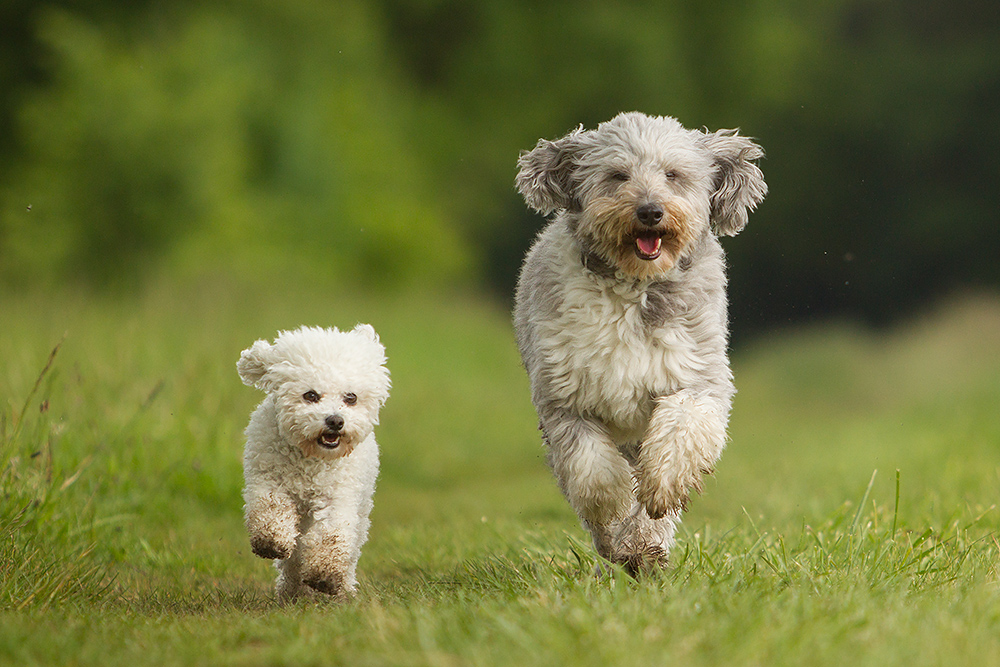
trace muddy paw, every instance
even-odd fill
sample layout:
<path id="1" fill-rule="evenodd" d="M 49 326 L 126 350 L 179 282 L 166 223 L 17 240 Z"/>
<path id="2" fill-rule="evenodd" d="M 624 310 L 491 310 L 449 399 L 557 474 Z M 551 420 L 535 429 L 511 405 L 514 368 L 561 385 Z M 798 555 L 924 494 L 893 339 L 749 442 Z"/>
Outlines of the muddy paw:
<path id="1" fill-rule="evenodd" d="M 664 569 L 668 564 L 668 552 L 660 546 L 648 546 L 632 552 L 619 554 L 615 558 L 615 562 L 623 567 L 630 576 L 637 579 Z"/>
<path id="2" fill-rule="evenodd" d="M 644 507 L 649 517 L 655 520 L 660 519 L 670 513 L 681 512 L 686 509 L 689 498 L 689 491 L 683 485 L 663 483 L 658 480 L 652 481 L 647 479 L 641 481 L 637 490 L 637 499 Z"/>
<path id="3" fill-rule="evenodd" d="M 336 573 L 317 573 L 304 573 L 302 581 L 305 585 L 314 590 L 339 599 L 345 599 L 351 596 L 354 592 L 346 587 L 342 576 Z"/>
<path id="4" fill-rule="evenodd" d="M 290 555 L 291 551 L 289 547 L 280 544 L 272 538 L 258 537 L 251 538 L 251 547 L 254 554 L 262 558 L 269 559 L 282 559 L 286 558 Z"/>

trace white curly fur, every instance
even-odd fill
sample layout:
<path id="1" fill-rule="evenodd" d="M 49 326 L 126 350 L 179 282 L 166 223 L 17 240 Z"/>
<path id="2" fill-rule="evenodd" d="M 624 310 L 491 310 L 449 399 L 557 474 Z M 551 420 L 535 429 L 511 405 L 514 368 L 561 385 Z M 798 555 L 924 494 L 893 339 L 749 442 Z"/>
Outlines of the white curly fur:
<path id="1" fill-rule="evenodd" d="M 275 559 L 278 572 L 276 588 L 279 599 L 287 601 L 314 590 L 344 599 L 356 590 L 356 566 L 367 537 L 380 456 L 373 430 L 378 423 L 379 410 L 388 397 L 390 381 L 383 347 L 373 328 L 361 324 L 351 331 L 306 327 L 280 333 L 273 344 L 260 339 L 242 353 L 236 368 L 245 384 L 264 390 L 268 394 L 252 414 L 245 432 L 244 473 L 245 520 L 253 551 L 261 557 Z"/>

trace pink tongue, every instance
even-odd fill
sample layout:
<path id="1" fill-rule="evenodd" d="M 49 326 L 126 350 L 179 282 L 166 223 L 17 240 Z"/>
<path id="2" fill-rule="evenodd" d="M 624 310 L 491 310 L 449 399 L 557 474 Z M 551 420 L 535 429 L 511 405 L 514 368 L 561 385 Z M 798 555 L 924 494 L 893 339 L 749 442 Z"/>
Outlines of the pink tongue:
<path id="1" fill-rule="evenodd" d="M 654 255 L 660 250 L 661 240 L 659 237 L 638 237 L 635 241 L 640 252 L 645 255 Z"/>

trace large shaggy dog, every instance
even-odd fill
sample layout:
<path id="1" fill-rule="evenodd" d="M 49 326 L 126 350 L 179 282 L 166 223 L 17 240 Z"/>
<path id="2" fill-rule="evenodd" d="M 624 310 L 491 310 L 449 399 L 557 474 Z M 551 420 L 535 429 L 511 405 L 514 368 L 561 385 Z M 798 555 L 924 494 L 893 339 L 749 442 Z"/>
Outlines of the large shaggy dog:
<path id="1" fill-rule="evenodd" d="M 702 490 L 702 476 L 711 472 L 725 445 L 728 417 L 734 390 L 727 355 L 727 310 L 724 254 L 716 235 L 736 235 L 767 190 L 756 161 L 764 155 L 760 147 L 734 130 L 707 132 L 685 129 L 674 119 L 626 112 L 592 130 L 578 129 L 555 141 L 544 140 L 520 156 L 516 185 L 529 206 L 543 215 L 555 214 L 528 252 L 519 278 L 514 314 L 518 343 L 547 447 L 548 461 L 564 494 L 589 531 L 599 554 L 635 573 L 665 565 L 676 527 L 691 490 Z"/>
<path id="2" fill-rule="evenodd" d="M 359 325 L 350 331 L 307 327 L 281 333 L 273 344 L 261 339 L 242 352 L 237 368 L 243 382 L 268 394 L 253 413 L 247 427 L 244 460 L 246 525 L 254 554 L 275 561 L 278 573 L 276 586 L 279 599 L 285 602 L 315 590 L 342 599 L 355 593 L 356 566 L 367 537 L 379 462 L 374 428 L 378 423 L 379 411 L 388 396 L 390 381 L 383 347 L 372 326 Z"/>

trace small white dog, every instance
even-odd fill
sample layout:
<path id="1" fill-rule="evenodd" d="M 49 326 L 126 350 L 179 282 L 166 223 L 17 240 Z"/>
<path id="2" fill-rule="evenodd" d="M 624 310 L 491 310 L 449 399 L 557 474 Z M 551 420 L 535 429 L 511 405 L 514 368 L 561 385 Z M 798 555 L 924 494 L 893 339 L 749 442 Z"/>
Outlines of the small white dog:
<path id="1" fill-rule="evenodd" d="M 244 475 L 245 520 L 253 552 L 263 558 L 276 559 L 278 599 L 288 602 L 312 589 L 343 599 L 355 593 L 356 566 L 367 537 L 379 462 L 378 448 L 373 431 L 390 388 L 384 348 L 372 326 L 360 324 L 351 331 L 306 327 L 280 333 L 273 344 L 261 339 L 242 352 L 236 368 L 244 383 L 268 393 L 253 413 L 245 432 Z"/>
<path id="2" fill-rule="evenodd" d="M 691 490 L 701 490 L 702 476 L 712 470 L 725 445 L 727 421 L 734 389 L 727 357 L 726 263 L 717 236 L 738 234 L 768 190 L 756 161 L 764 155 L 759 145 L 731 130 L 712 132 L 685 129 L 674 119 L 626 112 L 588 132 L 581 128 L 555 141 L 544 140 L 520 156 L 516 185 L 530 207 L 552 218 L 528 252 L 519 278 L 514 316 L 520 352 L 531 381 L 532 397 L 548 449 L 548 459 L 562 490 L 592 536 L 599 554 L 635 573 L 664 565 L 678 521 Z"/>

